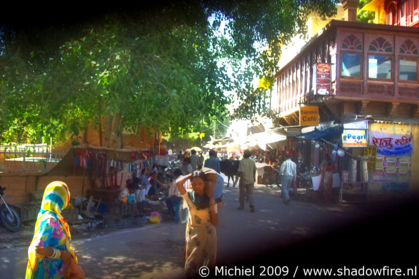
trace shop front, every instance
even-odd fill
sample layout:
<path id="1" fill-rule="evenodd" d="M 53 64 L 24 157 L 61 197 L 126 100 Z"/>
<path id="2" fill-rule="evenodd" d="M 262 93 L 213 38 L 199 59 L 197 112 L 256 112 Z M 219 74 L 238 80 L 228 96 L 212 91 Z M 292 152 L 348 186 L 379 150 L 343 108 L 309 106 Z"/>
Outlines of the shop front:
<path id="1" fill-rule="evenodd" d="M 341 179 L 340 200 L 364 200 L 367 198 L 368 190 L 369 172 L 368 174 L 368 163 L 366 154 L 368 154 L 370 149 L 368 146 L 368 135 L 369 123 L 367 119 L 359 121 L 344 123 L 341 138 L 341 144 L 346 156 L 342 156 L 340 170 Z"/>
<path id="2" fill-rule="evenodd" d="M 329 155 L 332 158 L 334 167 L 331 186 L 335 197 L 337 198 L 340 185 L 340 175 L 341 161 L 339 156 L 337 156 L 338 147 L 340 146 L 340 136 L 342 132 L 342 125 L 330 122 L 328 123 L 322 123 L 316 126 L 312 126 L 306 127 L 301 130 L 302 134 L 296 135 L 295 149 L 296 151 L 295 158 L 297 165 L 297 186 L 307 188 L 308 192 L 315 191 L 317 199 L 322 199 L 322 194 L 323 189 L 321 186 L 321 169 Z"/>
<path id="3" fill-rule="evenodd" d="M 419 183 L 418 171 L 419 173 L 419 159 L 416 151 L 418 147 L 418 123 L 408 122 L 400 122 L 379 120 L 375 120 L 370 124 L 368 140 L 369 146 L 369 151 L 365 154 L 368 158 L 368 170 L 370 175 L 369 184 L 369 196 L 391 195 L 404 194 L 418 190 Z"/>

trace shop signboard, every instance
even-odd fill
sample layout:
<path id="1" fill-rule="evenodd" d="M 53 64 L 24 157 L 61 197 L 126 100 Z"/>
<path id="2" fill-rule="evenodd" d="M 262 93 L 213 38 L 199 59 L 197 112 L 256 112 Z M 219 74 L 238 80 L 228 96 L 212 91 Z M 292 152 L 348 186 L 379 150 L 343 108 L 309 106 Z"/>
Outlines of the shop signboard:
<path id="1" fill-rule="evenodd" d="M 315 89 L 316 87 L 316 95 L 329 95 L 331 92 L 331 83 L 330 72 L 331 68 L 330 64 L 318 63 L 320 64 L 316 64 L 316 81 L 315 79 L 316 84 Z"/>
<path id="2" fill-rule="evenodd" d="M 369 143 L 377 148 L 377 155 L 381 155 L 391 157 L 396 157 L 408 155 L 412 155 L 413 151 L 413 138 L 412 134 L 408 135 L 395 134 L 391 134 L 374 131 L 369 131 Z"/>
<path id="3" fill-rule="evenodd" d="M 367 147 L 367 135 L 366 130 L 360 129 L 344 129 L 342 135 L 342 146 L 345 147 Z"/>
<path id="4" fill-rule="evenodd" d="M 319 123 L 319 110 L 317 106 L 301 106 L 300 109 L 300 124 L 301 126 L 308 125 L 318 125 Z"/>

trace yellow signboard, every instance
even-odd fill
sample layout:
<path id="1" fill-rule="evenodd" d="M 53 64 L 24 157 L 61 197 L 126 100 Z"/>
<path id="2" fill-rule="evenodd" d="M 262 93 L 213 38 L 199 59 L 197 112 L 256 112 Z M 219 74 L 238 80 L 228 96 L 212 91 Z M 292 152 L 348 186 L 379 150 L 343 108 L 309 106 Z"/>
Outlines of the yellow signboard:
<path id="1" fill-rule="evenodd" d="M 302 106 L 304 107 L 300 107 L 300 125 L 318 125 L 319 123 L 319 111 L 317 106 Z"/>

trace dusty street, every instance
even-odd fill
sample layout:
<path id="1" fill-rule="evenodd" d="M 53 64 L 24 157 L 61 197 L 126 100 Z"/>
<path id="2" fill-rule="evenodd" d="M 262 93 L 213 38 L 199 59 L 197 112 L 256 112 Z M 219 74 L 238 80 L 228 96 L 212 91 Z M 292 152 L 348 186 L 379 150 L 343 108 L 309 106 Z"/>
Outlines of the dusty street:
<path id="1" fill-rule="evenodd" d="M 240 263 L 277 261 L 277 264 L 293 264 L 297 262 L 305 264 L 325 263 L 331 259 L 348 262 L 348 254 L 360 249 L 361 255 L 353 259 L 352 263 L 358 262 L 363 256 L 373 253 L 363 250 L 364 240 L 345 239 L 351 234 L 339 234 L 351 227 L 360 227 L 365 226 L 365 230 L 372 229 L 368 225 L 370 219 L 362 219 L 367 216 L 373 216 L 372 212 L 356 205 L 325 205 L 294 201 L 285 206 L 280 199 L 280 192 L 276 189 L 270 189 L 259 185 L 255 191 L 256 212 L 251 214 L 248 207 L 243 211 L 237 210 L 238 202 L 238 188 L 225 188 L 225 206 L 220 214 L 220 223 L 217 229 L 218 239 L 218 265 L 231 265 Z M 78 252 L 80 263 L 83 267 L 88 278 L 176 278 L 184 276 L 182 272 L 185 225 L 165 222 L 159 225 L 147 225 L 143 227 L 126 229 L 88 238 L 74 240 L 73 244 Z M 0 249 L 0 273 L 2 279 L 23 278 L 26 265 L 27 243 L 22 242 L 15 247 Z M 354 238 L 361 237 L 357 229 L 352 236 Z M 368 238 L 373 232 L 367 232 L 363 234 Z M 359 247 L 351 247 L 353 243 L 358 243 Z M 391 245 L 387 244 L 388 249 L 392 249 Z M 371 248 L 375 248 L 373 241 Z M 317 248 L 324 251 L 315 251 Z M 327 242 L 331 245 L 324 246 Z"/>

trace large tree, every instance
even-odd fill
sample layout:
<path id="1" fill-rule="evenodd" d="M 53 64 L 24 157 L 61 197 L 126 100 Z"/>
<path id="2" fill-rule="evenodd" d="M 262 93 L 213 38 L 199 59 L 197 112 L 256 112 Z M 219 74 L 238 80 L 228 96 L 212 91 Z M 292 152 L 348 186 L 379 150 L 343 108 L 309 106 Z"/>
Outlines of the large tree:
<path id="1" fill-rule="evenodd" d="M 333 0 L 309 1 L 279 0 L 218 1 L 214 0 L 186 1 L 158 1 L 145 7 L 129 7 L 94 13 L 90 16 L 85 13 L 75 21 L 56 13 L 52 25 L 29 18 L 31 25 L 23 25 L 12 22 L 3 29 L 0 63 L 2 78 L 0 82 L 0 130 L 3 140 L 16 141 L 28 139 L 38 141 L 44 138 L 64 139 L 68 133 L 78 134 L 90 123 L 104 119 L 106 145 L 121 146 L 120 137 L 122 130 L 134 130 L 139 126 L 144 126 L 159 132 L 178 134 L 193 131 L 209 131 L 216 121 L 225 117 L 227 113 L 226 105 L 234 100 L 226 96 L 225 91 L 236 91 L 239 101 L 247 100 L 255 92 L 251 85 L 252 80 L 257 76 L 271 77 L 275 71 L 281 48 L 297 32 L 304 32 L 304 25 L 308 12 L 314 10 L 323 15 L 331 15 L 335 10 Z M 269 50 L 258 50 L 256 43 L 269 45 Z M 250 101 L 245 110 L 257 111 Z"/>

